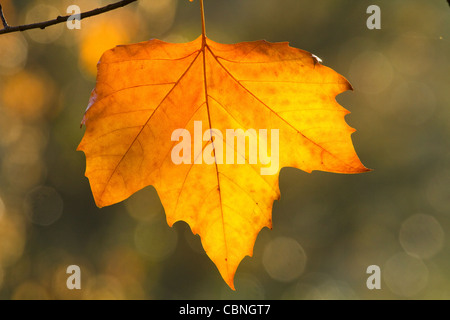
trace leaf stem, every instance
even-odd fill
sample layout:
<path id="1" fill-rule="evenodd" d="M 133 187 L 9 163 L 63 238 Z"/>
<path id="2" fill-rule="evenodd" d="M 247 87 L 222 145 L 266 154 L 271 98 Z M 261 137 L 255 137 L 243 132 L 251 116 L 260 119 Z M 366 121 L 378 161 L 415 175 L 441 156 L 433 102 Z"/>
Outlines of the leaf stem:
<path id="1" fill-rule="evenodd" d="M 205 22 L 204 5 L 203 0 L 200 0 L 201 20 L 202 18 L 202 36 L 203 44 L 202 46 L 203 48 L 206 43 L 206 33 Z"/>

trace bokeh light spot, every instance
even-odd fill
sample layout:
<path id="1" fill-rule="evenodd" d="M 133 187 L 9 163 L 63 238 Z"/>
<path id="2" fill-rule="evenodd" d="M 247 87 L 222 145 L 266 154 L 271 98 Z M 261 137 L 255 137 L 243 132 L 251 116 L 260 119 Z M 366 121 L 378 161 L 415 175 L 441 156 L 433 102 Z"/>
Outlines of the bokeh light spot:
<path id="1" fill-rule="evenodd" d="M 8 78 L 2 83 L 0 100 L 7 111 L 24 119 L 31 120 L 39 119 L 45 117 L 49 108 L 49 102 L 52 101 L 54 90 L 54 86 L 52 80 L 42 72 L 32 72 L 24 70 Z"/>
<path id="2" fill-rule="evenodd" d="M 422 214 L 415 214 L 407 219 L 402 223 L 399 235 L 399 241 L 405 251 L 412 256 L 423 259 L 430 258 L 439 252 L 442 248 L 444 240 L 444 232 L 440 224 L 433 216 Z"/>
<path id="3" fill-rule="evenodd" d="M 390 60 L 396 69 L 402 73 L 409 76 L 419 76 L 430 70 L 434 63 L 436 55 L 435 48 L 430 39 L 419 34 L 413 33 L 405 33 L 395 39 L 387 51 Z"/>
<path id="4" fill-rule="evenodd" d="M 115 278 L 111 276 L 103 275 L 98 275 L 98 276 L 90 278 L 87 283 L 85 289 L 82 290 L 84 294 L 83 298 L 87 300 L 121 300 L 125 299 L 123 289 L 119 281 Z"/>
<path id="5" fill-rule="evenodd" d="M 382 92 L 388 88 L 392 82 L 393 78 L 393 70 L 389 61 L 382 53 L 374 51 L 367 51 L 358 55 L 353 61 L 349 70 L 351 82 L 355 85 L 356 88 L 362 92 L 372 94 L 377 94 Z"/>
<path id="6" fill-rule="evenodd" d="M 0 37 L 0 74 L 7 75 L 11 75 L 21 70 L 25 65 L 27 59 L 28 53 L 28 45 L 22 34 L 16 34 L 5 34 Z"/>
<path id="7" fill-rule="evenodd" d="M 271 241 L 266 247 L 263 254 L 263 264 L 266 271 L 273 279 L 284 282 L 289 282 L 294 280 L 302 274 L 305 268 L 307 260 L 306 254 L 301 245 L 295 239 L 284 237 L 280 237 Z"/>
<path id="8" fill-rule="evenodd" d="M 134 36 L 138 31 L 141 20 L 139 16 L 129 8 L 126 7 L 116 11 L 111 11 L 106 15 L 99 15 L 92 19 L 86 19 L 82 21 L 82 27 L 80 31 L 77 35 L 79 42 L 79 55 L 78 66 L 83 75 L 90 79 L 95 78 L 97 71 L 97 64 L 104 52 L 119 45 L 124 45 L 131 42 Z"/>
<path id="9" fill-rule="evenodd" d="M 0 266 L 7 267 L 15 263 L 22 255 L 25 243 L 25 230 L 23 224 L 20 220 L 10 218 L 5 214 L 1 220 L 0 218 Z"/>
<path id="10" fill-rule="evenodd" d="M 126 210 L 131 217 L 138 221 L 149 222 L 154 221 L 161 218 L 159 215 L 163 215 L 163 208 L 157 193 L 154 187 L 147 187 L 134 194 L 128 199 L 125 202 L 125 206 Z"/>
<path id="11" fill-rule="evenodd" d="M 28 10 L 25 20 L 25 24 L 30 24 L 38 22 L 51 20 L 56 18 L 57 16 L 61 15 L 58 9 L 53 6 L 49 5 L 42 4 L 38 4 Z M 59 38 L 62 34 L 66 26 L 63 24 L 47 27 L 45 30 L 37 29 L 28 30 L 26 33 L 33 41 L 40 43 L 47 44 L 53 42 Z"/>
<path id="12" fill-rule="evenodd" d="M 2 117 L 0 117 L 0 147 L 4 147 L 12 144 L 18 140 L 21 135 L 23 126 L 19 116 L 7 113 L 0 109 L 1 114 L 2 112 Z"/>
<path id="13" fill-rule="evenodd" d="M 163 34 L 169 30 L 173 24 L 175 16 L 178 0 L 161 0 L 157 1 L 145 0 L 138 2 L 139 9 L 145 14 L 145 18 L 149 23 L 152 34 Z"/>
<path id="14" fill-rule="evenodd" d="M 411 297 L 419 293 L 427 286 L 429 273 L 427 266 L 420 260 L 402 252 L 403 253 L 397 253 L 387 260 L 382 270 L 382 278 L 392 292 L 400 296 L 407 297 Z"/>
<path id="15" fill-rule="evenodd" d="M 285 291 L 283 298 L 287 299 L 316 300 L 341 300 L 358 299 L 357 295 L 350 285 L 347 282 L 334 279 L 329 274 L 314 272 L 312 273 L 305 274 L 297 284 Z"/>

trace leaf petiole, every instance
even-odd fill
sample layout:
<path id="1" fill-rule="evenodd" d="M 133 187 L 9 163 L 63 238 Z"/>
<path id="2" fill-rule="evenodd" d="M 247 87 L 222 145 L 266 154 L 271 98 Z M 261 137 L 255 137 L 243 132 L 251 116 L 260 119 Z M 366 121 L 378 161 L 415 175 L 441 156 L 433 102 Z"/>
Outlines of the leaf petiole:
<path id="1" fill-rule="evenodd" d="M 206 43 L 206 33 L 205 22 L 204 5 L 203 0 L 200 0 L 201 19 L 202 21 L 202 47 L 203 49 Z"/>

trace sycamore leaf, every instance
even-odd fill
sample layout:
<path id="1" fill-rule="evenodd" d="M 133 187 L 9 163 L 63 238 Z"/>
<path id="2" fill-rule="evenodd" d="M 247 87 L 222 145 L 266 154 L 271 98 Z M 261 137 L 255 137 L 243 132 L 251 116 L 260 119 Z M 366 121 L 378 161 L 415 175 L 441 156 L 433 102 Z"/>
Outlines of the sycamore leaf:
<path id="1" fill-rule="evenodd" d="M 335 101 L 336 95 L 352 88 L 347 80 L 331 69 L 322 65 L 311 53 L 291 47 L 286 43 L 271 43 L 264 41 L 246 42 L 235 44 L 219 44 L 203 36 L 190 43 L 173 44 L 155 40 L 117 47 L 104 53 L 99 63 L 97 83 L 83 121 L 87 129 L 78 149 L 84 151 L 87 160 L 86 175 L 89 179 L 96 204 L 101 207 L 120 202 L 139 190 L 151 184 L 155 187 L 165 209 L 168 224 L 172 226 L 177 221 L 182 220 L 188 223 L 193 233 L 200 235 L 203 247 L 228 285 L 234 289 L 233 279 L 238 265 L 247 254 L 251 257 L 256 236 L 262 228 L 272 226 L 271 215 L 273 201 L 279 198 L 278 176 L 281 167 L 295 167 L 308 172 L 318 170 L 341 173 L 357 173 L 368 171 L 362 164 L 355 153 L 351 139 L 352 130 L 343 119 L 348 112 Z M 230 142 L 226 133 L 231 129 L 241 129 L 246 136 L 245 148 L 237 142 L 240 137 L 234 137 Z M 256 149 L 250 145 L 256 140 L 258 145 L 267 147 L 266 155 L 259 149 L 257 160 L 251 156 Z M 182 160 L 178 165 L 173 159 L 174 153 Z"/>

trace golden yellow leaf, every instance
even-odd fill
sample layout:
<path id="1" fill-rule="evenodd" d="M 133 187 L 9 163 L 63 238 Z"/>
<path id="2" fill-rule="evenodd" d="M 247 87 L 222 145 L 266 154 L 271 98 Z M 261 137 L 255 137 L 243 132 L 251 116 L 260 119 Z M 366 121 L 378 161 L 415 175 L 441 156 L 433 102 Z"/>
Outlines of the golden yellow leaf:
<path id="1" fill-rule="evenodd" d="M 354 150 L 350 134 L 355 131 L 347 125 L 344 118 L 348 112 L 335 101 L 336 95 L 351 88 L 347 80 L 331 69 L 322 65 L 311 53 L 291 47 L 286 43 L 271 43 L 264 41 L 246 42 L 235 44 L 219 44 L 202 36 L 191 43 L 173 44 L 157 40 L 117 47 L 106 52 L 99 63 L 97 83 L 83 121 L 87 129 L 78 149 L 84 151 L 87 161 L 86 175 L 89 179 L 96 204 L 101 207 L 120 202 L 139 190 L 151 184 L 155 187 L 165 209 L 168 224 L 172 226 L 177 221 L 182 220 L 188 223 L 193 233 L 200 235 L 203 247 L 228 285 L 234 289 L 233 279 L 238 265 L 247 254 L 251 257 L 256 236 L 262 228 L 272 226 L 271 213 L 273 202 L 280 194 L 278 184 L 279 169 L 283 167 L 295 167 L 308 172 L 315 170 L 343 173 L 357 173 L 368 171 L 361 163 Z M 185 163 L 175 164 L 172 157 L 175 147 L 183 142 L 172 138 L 177 129 L 185 129 L 193 139 L 184 141 L 193 152 L 186 155 L 187 149 L 182 149 Z M 262 161 L 264 157 L 259 153 L 256 163 L 250 159 L 252 135 L 248 129 L 254 129 L 253 136 L 261 144 L 266 144 L 271 163 Z M 249 135 L 245 150 L 239 149 L 234 137 L 228 153 L 230 143 L 225 134 L 230 129 L 241 129 Z M 270 174 L 262 174 L 262 169 L 272 166 L 277 152 L 278 147 L 279 164 Z M 195 136 L 200 123 L 206 138 Z M 223 134 L 223 142 L 217 134 L 212 140 L 209 129 Z M 279 144 L 272 144 L 275 138 L 273 129 L 278 129 Z M 207 164 L 208 155 L 214 159 L 213 164 Z M 269 130 L 266 138 L 261 130 Z"/>

